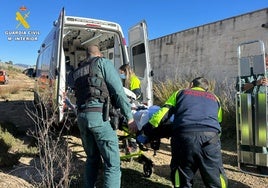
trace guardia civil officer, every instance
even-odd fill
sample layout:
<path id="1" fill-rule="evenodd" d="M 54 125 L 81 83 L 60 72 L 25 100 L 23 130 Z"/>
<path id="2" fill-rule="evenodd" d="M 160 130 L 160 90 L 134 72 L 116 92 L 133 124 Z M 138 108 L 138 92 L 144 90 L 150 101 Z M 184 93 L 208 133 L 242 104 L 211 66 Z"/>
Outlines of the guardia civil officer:
<path id="1" fill-rule="evenodd" d="M 156 130 L 161 127 L 161 130 L 164 130 L 165 122 L 174 113 L 174 120 L 172 126 L 167 128 L 167 130 L 171 129 L 170 133 L 171 139 L 171 149 L 172 157 L 170 165 L 171 169 L 171 177 L 174 187 L 186 188 L 193 186 L 193 178 L 198 169 L 199 169 L 203 181 L 206 187 L 215 188 L 227 188 L 227 180 L 222 162 L 221 145 L 219 135 L 221 131 L 220 123 L 222 119 L 222 112 L 219 100 L 213 93 L 207 91 L 209 87 L 208 80 L 202 77 L 198 77 L 193 80 L 190 85 L 190 88 L 174 92 L 161 108 L 151 118 L 146 126 L 143 127 L 144 134 L 148 136 L 154 136 L 155 132 L 160 133 L 154 130 Z"/>
<path id="2" fill-rule="evenodd" d="M 132 132 L 136 132 L 137 128 L 131 112 L 131 108 L 123 88 L 121 80 L 117 71 L 110 60 L 103 58 L 101 53 L 97 45 L 88 46 L 88 60 L 74 71 L 73 76 L 75 83 L 75 94 L 77 102 L 78 114 L 77 118 L 83 146 L 87 156 L 84 177 L 84 186 L 87 188 L 93 188 L 95 185 L 97 180 L 99 165 L 103 160 L 103 176 L 103 188 L 119 188 L 121 183 L 120 158 L 118 140 L 116 132 L 112 127 L 107 116 L 107 106 L 111 105 L 112 100 L 113 105 L 121 109 L 121 113 L 125 116 L 128 121 L 129 130 Z"/>

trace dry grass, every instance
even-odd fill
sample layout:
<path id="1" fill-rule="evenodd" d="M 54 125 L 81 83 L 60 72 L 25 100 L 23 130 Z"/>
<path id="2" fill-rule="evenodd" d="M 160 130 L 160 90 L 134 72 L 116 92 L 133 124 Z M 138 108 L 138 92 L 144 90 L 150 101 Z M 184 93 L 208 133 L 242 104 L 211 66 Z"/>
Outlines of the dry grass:
<path id="1" fill-rule="evenodd" d="M 19 83 L 14 83 L 14 82 L 4 86 L 1 86 L 0 91 L 0 99 L 7 100 L 12 100 L 18 98 L 22 99 L 26 99 L 26 98 L 30 96 L 26 96 L 24 95 L 25 91 L 25 88 L 29 88 L 28 87 L 26 83 L 21 84 Z"/>
<path id="2" fill-rule="evenodd" d="M 30 188 L 34 188 L 34 186 L 33 186 L 26 181 L 15 176 L 11 176 L 7 174 L 5 174 L 1 172 L 0 173 L 1 178 L 0 183 L 2 187 L 13 187 Z"/>
<path id="3" fill-rule="evenodd" d="M 19 99 L 20 100 L 32 100 L 33 98 L 33 93 L 32 93 L 34 85 L 34 79 L 28 77 L 20 72 L 16 71 L 13 71 L 9 72 L 9 83 L 5 85 L 0 85 L 0 101 L 14 101 Z"/>
<path id="4" fill-rule="evenodd" d="M 154 83 L 153 85 L 154 99 L 154 104 L 157 105 L 161 106 L 171 95 L 174 91 L 178 90 L 183 89 L 189 86 L 189 82 L 185 81 L 177 80 L 168 80 L 164 82 L 159 81 Z"/>
<path id="5" fill-rule="evenodd" d="M 1 87 L 0 93 L 0 97 L 4 99 L 8 98 L 8 96 L 10 96 L 12 94 L 18 94 L 22 87 L 21 85 L 17 84 L 10 84 L 4 87 Z"/>

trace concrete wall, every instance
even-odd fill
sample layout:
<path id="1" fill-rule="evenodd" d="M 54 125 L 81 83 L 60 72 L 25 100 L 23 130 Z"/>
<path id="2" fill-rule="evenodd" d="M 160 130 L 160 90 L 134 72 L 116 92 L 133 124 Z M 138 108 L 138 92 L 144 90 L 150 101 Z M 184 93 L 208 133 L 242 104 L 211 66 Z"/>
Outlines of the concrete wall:
<path id="1" fill-rule="evenodd" d="M 152 69 L 155 71 L 154 80 L 159 80 L 163 81 L 180 77 L 187 78 L 198 75 L 205 76 L 210 79 L 215 79 L 218 81 L 226 80 L 230 83 L 234 83 L 238 72 L 238 57 L 237 55 L 238 47 L 242 42 L 255 40 L 259 40 L 263 41 L 268 50 L 268 29 L 261 26 L 263 24 L 268 22 L 268 8 L 233 17 L 215 22 L 182 31 L 149 41 Z M 261 53 L 259 43 L 255 43 L 255 46 L 249 48 L 259 51 L 257 53 Z"/>

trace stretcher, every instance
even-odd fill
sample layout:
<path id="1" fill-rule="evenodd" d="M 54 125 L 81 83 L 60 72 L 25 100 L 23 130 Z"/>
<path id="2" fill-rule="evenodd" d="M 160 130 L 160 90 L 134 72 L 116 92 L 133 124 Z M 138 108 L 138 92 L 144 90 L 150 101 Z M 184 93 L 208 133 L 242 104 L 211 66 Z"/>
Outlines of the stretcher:
<path id="1" fill-rule="evenodd" d="M 261 77 L 266 78 L 265 52 L 264 43 L 261 41 L 258 40 L 254 41 L 250 41 L 242 43 L 238 46 L 238 90 L 236 94 L 236 117 L 237 139 L 238 167 L 241 171 L 257 175 L 268 176 L 268 133 L 267 114 L 268 110 L 267 99 L 267 87 L 265 87 L 265 92 L 260 93 L 257 85 L 254 91 L 249 92 L 243 91 L 242 84 L 242 79 L 246 80 L 250 77 L 256 80 Z"/>
<path id="2" fill-rule="evenodd" d="M 135 134 L 134 135 L 129 133 L 127 124 L 126 119 L 122 116 L 120 116 L 119 125 L 118 127 L 119 131 L 123 132 L 123 134 L 119 135 L 118 134 L 119 140 L 122 144 L 123 153 L 120 157 L 121 160 L 132 160 L 134 159 L 140 163 L 143 164 L 143 173 L 145 177 L 150 177 L 153 172 L 153 168 L 154 164 L 152 160 L 145 155 L 144 152 L 148 151 L 150 149 L 148 147 L 138 142 L 136 142 L 137 145 L 137 149 L 133 152 L 131 152 L 131 140 L 135 140 L 136 141 L 136 138 L 139 133 Z M 139 131 L 141 131 L 143 126 L 148 123 L 149 120 L 153 113 L 157 111 L 160 107 L 156 106 L 154 106 L 148 107 L 136 101 L 136 97 L 134 93 L 129 90 L 125 88 L 124 88 L 127 96 L 130 100 L 130 102 L 132 106 L 132 112 L 134 119 Z M 160 144 L 160 138 L 158 139 L 152 140 L 149 145 L 151 146 L 149 146 L 154 152 L 154 156 L 156 155 L 156 151 L 159 150 Z"/>
<path id="3" fill-rule="evenodd" d="M 115 113 L 118 119 L 114 121 L 116 121 L 118 125 L 111 125 L 117 128 L 119 133 L 119 131 L 124 134 L 118 134 L 119 146 L 121 143 L 123 152 L 121 152 L 120 160 L 129 160 L 136 159 L 139 163 L 143 164 L 143 173 L 145 177 L 150 177 L 153 172 L 153 168 L 154 164 L 152 160 L 145 155 L 144 152 L 148 151 L 150 147 L 154 152 L 154 157 L 159 149 L 160 145 L 160 138 L 155 139 L 150 141 L 149 146 L 146 146 L 140 143 L 136 142 L 137 146 L 137 150 L 134 152 L 130 152 L 130 140 L 136 141 L 136 136 L 140 133 L 134 134 L 129 134 L 128 127 L 126 118 L 121 114 L 118 108 Z M 148 107 L 140 103 L 136 99 L 136 95 L 128 89 L 124 88 L 126 94 L 129 99 L 132 106 L 132 112 L 134 120 L 138 127 L 138 130 L 141 131 L 143 126 L 148 122 L 150 118 L 160 107 L 158 106 L 154 106 Z M 76 116 L 77 114 L 77 109 L 76 105 L 72 103 L 70 99 L 66 96 L 65 100 L 65 104 L 68 106 L 69 110 L 73 111 Z M 110 117 L 110 119 L 114 117 Z"/>
<path id="4" fill-rule="evenodd" d="M 170 138 L 172 123 L 174 119 L 174 115 L 172 115 L 168 121 L 163 125 L 159 127 L 154 129 L 150 138 L 148 136 L 148 141 L 146 145 L 142 142 L 137 139 L 142 133 L 142 128 L 147 124 L 154 113 L 158 111 L 160 107 L 156 105 L 149 106 L 149 107 L 142 104 L 135 100 L 135 94 L 130 91 L 125 89 L 126 94 L 130 100 L 130 105 L 131 103 L 133 108 L 132 112 L 134 120 L 138 128 L 138 132 L 134 135 L 129 134 L 126 122 L 124 119 L 120 121 L 119 126 L 119 130 L 124 131 L 126 134 L 122 136 L 119 136 L 119 140 L 123 142 L 123 146 L 125 147 L 125 151 L 124 155 L 121 155 L 121 160 L 128 160 L 134 158 L 138 159 L 138 163 L 139 162 L 143 164 L 143 172 L 145 177 L 150 177 L 153 171 L 153 162 L 150 158 L 146 157 L 143 153 L 147 151 L 150 147 L 153 151 L 155 156 L 157 152 L 160 148 L 161 138 Z M 136 139 L 138 146 L 138 150 L 133 153 L 129 152 L 129 139 Z"/>
<path id="5" fill-rule="evenodd" d="M 122 148 L 123 150 L 121 155 L 120 158 L 121 161 L 129 161 L 134 159 L 140 163 L 143 164 L 143 171 L 144 177 L 150 177 L 153 172 L 153 168 L 154 164 L 152 160 L 145 155 L 144 152 L 148 151 L 148 148 L 144 147 L 144 146 L 137 143 L 137 149 L 133 152 L 131 152 L 131 145 L 130 140 L 132 139 L 136 139 L 136 135 L 133 135 L 128 132 L 127 125 L 125 124 L 119 126 L 119 130 L 124 132 L 124 134 L 122 135 L 118 135 L 119 141 L 121 144 L 122 142 Z M 160 146 L 160 141 L 159 144 Z"/>

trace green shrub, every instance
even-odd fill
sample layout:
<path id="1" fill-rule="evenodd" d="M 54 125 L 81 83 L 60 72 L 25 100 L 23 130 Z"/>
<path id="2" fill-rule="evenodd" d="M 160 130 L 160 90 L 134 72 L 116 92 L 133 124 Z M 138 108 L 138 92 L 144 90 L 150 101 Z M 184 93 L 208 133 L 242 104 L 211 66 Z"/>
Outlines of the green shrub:
<path id="1" fill-rule="evenodd" d="M 1 144 L 0 151 L 0 166 L 11 166 L 17 163 L 21 155 L 33 156 L 37 154 L 38 154 L 38 149 L 35 147 L 29 147 L 26 145 L 25 145 L 23 141 L 19 139 L 14 137 L 8 130 L 10 129 L 5 127 L 10 127 L 10 124 L 6 125 L 5 123 L 4 125 L 0 124 L 0 146 Z"/>
<path id="2" fill-rule="evenodd" d="M 2 130 L 2 128 L 0 128 L 0 143 L 1 147 L 0 152 L 0 167 L 4 167 L 11 166 L 18 163 L 19 157 L 19 156 L 15 154 L 9 153 L 10 148 L 11 150 L 12 145 L 14 145 L 15 139 L 9 132 Z"/>
<path id="3" fill-rule="evenodd" d="M 16 138 L 9 132 L 8 133 L 7 129 L 5 129 L 1 128 L 0 131 L 0 139 L 3 139 L 6 145 L 8 145 L 11 149 L 11 147 L 16 145 L 18 144 L 18 142 Z M 19 143 L 19 144 L 23 143 L 21 142 Z"/>

